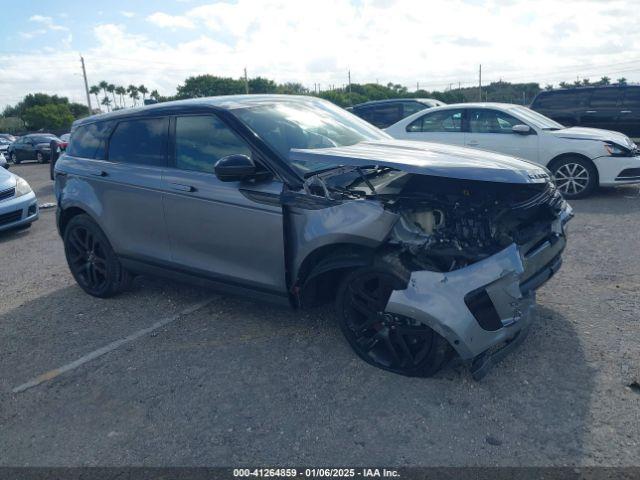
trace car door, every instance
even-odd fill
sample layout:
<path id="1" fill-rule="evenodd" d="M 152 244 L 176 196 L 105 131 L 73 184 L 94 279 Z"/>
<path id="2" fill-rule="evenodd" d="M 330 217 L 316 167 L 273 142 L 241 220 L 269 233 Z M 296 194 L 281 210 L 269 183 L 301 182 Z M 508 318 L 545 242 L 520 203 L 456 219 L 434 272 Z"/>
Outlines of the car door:
<path id="1" fill-rule="evenodd" d="M 113 245 L 114 249 L 119 255 L 136 260 L 159 261 L 170 261 L 169 243 L 162 205 L 162 174 L 167 162 L 168 136 L 169 119 L 165 117 L 125 119 L 114 124 L 108 142 L 106 160 L 95 159 L 87 163 L 87 173 L 101 209 L 99 221 Z M 89 137 L 88 153 L 96 148 Z M 76 142 L 82 140 L 74 134 L 73 151 L 77 148 Z M 109 129 L 108 124 L 102 126 L 97 128 Z"/>
<path id="2" fill-rule="evenodd" d="M 20 139 L 19 143 L 14 150 L 19 161 L 27 160 L 32 159 L 31 153 L 33 149 L 32 138 L 26 137 Z"/>
<path id="3" fill-rule="evenodd" d="M 613 130 L 619 131 L 634 139 L 640 138 L 640 87 L 626 87 L 624 93 L 622 105 L 619 114 L 617 123 Z"/>
<path id="4" fill-rule="evenodd" d="M 224 182 L 218 179 L 214 172 L 214 165 L 219 159 L 232 154 L 251 155 L 257 163 L 258 157 L 243 140 L 215 114 L 178 116 L 174 118 L 174 143 L 171 167 L 167 168 L 164 175 L 165 189 L 163 204 L 170 239 L 172 262 L 181 267 L 227 284 L 249 287 L 272 294 L 283 295 L 286 291 L 284 251 L 283 218 L 280 196 L 283 186 L 281 181 L 270 176 L 260 181 Z"/>
<path id="5" fill-rule="evenodd" d="M 590 99 L 589 106 L 584 112 L 580 121 L 580 126 L 605 129 L 610 130 L 615 130 L 621 110 L 622 102 L 622 96 L 624 89 L 616 87 L 594 89 Z"/>
<path id="6" fill-rule="evenodd" d="M 534 161 L 538 161 L 538 136 L 532 127 L 528 133 L 517 133 L 512 130 L 514 125 L 526 125 L 526 122 L 500 110 L 485 108 L 472 108 L 467 110 L 468 128 L 465 143 L 467 147 L 496 152 Z"/>
<path id="7" fill-rule="evenodd" d="M 430 111 L 414 120 L 410 123 L 401 131 L 394 133 L 395 138 L 399 138 L 457 145 L 465 145 L 465 134 L 463 130 L 463 125 L 464 109 L 457 108 L 449 109 Z"/>

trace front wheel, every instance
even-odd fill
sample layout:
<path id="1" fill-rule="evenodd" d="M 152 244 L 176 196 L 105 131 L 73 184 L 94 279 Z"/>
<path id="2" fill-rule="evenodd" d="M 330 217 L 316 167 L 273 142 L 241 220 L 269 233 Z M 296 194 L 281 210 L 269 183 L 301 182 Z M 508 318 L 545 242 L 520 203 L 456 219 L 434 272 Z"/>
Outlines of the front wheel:
<path id="1" fill-rule="evenodd" d="M 88 215 L 78 215 L 71 219 L 64 232 L 64 243 L 65 253 L 70 270 L 76 281 L 85 292 L 93 296 L 104 298 L 112 296 L 127 288 L 131 281 L 131 276 L 121 265 L 106 236 L 94 221 Z"/>
<path id="2" fill-rule="evenodd" d="M 557 187 L 565 198 L 570 199 L 575 199 L 587 197 L 598 187 L 598 177 L 596 168 L 590 161 L 577 157 L 570 157 L 561 160 L 553 164 L 551 168 Z"/>
<path id="3" fill-rule="evenodd" d="M 42 152 L 37 152 L 36 155 L 36 161 L 41 164 L 45 163 L 45 158 Z"/>
<path id="4" fill-rule="evenodd" d="M 403 375 L 426 377 L 434 375 L 451 356 L 452 350 L 447 341 L 431 328 L 407 317 L 388 313 L 384 311 L 393 290 L 404 288 L 405 284 L 395 265 L 384 265 L 359 268 L 348 275 L 341 284 L 336 301 L 336 307 L 339 324 L 348 342 L 358 355 L 367 362 L 379 368 Z"/>

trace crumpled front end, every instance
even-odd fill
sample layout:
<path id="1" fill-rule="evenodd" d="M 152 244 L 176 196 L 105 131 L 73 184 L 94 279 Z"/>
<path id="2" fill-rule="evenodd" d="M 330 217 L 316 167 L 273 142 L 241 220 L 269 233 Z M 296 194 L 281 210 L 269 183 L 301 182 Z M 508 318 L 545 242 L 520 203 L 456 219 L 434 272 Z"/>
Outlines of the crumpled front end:
<path id="1" fill-rule="evenodd" d="M 386 308 L 386 312 L 413 318 L 429 326 L 447 339 L 463 360 L 470 364 L 475 378 L 479 379 L 487 373 L 489 366 L 518 344 L 525 336 L 532 318 L 535 304 L 535 290 L 552 277 L 561 266 L 561 254 L 566 244 L 565 224 L 573 217 L 572 208 L 565 201 L 547 236 L 520 245 L 512 244 L 491 256 L 462 268 L 447 272 L 421 270 L 412 272 L 406 289 L 393 291 Z"/>

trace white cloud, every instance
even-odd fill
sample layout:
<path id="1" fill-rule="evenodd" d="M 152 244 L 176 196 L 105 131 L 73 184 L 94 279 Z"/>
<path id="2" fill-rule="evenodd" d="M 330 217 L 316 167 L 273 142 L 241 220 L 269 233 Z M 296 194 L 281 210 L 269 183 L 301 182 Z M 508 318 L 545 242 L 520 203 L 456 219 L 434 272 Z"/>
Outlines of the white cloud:
<path id="1" fill-rule="evenodd" d="M 189 76 L 204 73 L 240 77 L 245 66 L 250 76 L 265 76 L 280 82 L 299 81 L 310 87 L 315 83 L 340 86 L 346 83 L 349 69 L 354 82 L 402 83 L 413 89 L 418 81 L 426 89 L 441 89 L 451 84 L 474 85 L 477 81 L 478 63 L 483 63 L 483 84 L 503 78 L 508 81 L 537 81 L 543 84 L 574 80 L 577 76 L 595 78 L 606 75 L 614 79 L 624 76 L 632 82 L 640 77 L 640 36 L 637 26 L 640 16 L 633 0 L 612 0 L 608 2 L 539 0 L 535 5 L 525 0 L 500 1 L 433 0 L 429 2 L 406 0 L 362 0 L 354 4 L 341 0 L 326 0 L 312 4 L 297 0 L 239 0 L 235 3 L 220 2 L 197 6 L 183 5 L 179 16 L 157 11 L 146 18 L 149 23 L 170 30 L 181 30 L 179 37 L 155 32 L 142 35 L 135 25 L 100 24 L 93 27 L 95 46 L 83 48 L 90 84 L 103 80 L 119 84 L 142 83 L 165 94 L 173 94 L 177 85 Z M 55 75 L 40 75 L 42 63 L 64 64 L 48 56 L 41 58 L 33 55 L 23 64 L 0 54 L 3 70 L 3 90 L 0 103 L 14 102 L 29 92 L 40 90 L 67 95 L 83 100 L 82 83 L 73 69 L 58 69 Z M 67 65 L 77 64 L 77 55 L 61 45 L 60 56 L 70 55 Z M 44 15 L 32 20 L 46 28 L 53 24 Z M 627 12 L 623 17 L 611 12 Z M 35 36 L 41 33 L 23 32 Z"/>
<path id="2" fill-rule="evenodd" d="M 133 12 L 129 11 L 121 11 L 120 14 L 127 18 L 132 18 L 136 16 L 137 15 Z"/>
<path id="3" fill-rule="evenodd" d="M 156 12 L 147 17 L 147 21 L 157 26 L 164 28 L 168 28 L 172 29 L 183 28 L 192 29 L 196 27 L 189 18 L 182 16 L 175 16 L 171 15 L 161 12 Z"/>
<path id="4" fill-rule="evenodd" d="M 39 23 L 45 26 L 47 29 L 57 31 L 68 31 L 68 28 L 64 26 L 55 23 L 52 17 L 39 15 L 34 15 L 29 18 L 29 21 Z"/>

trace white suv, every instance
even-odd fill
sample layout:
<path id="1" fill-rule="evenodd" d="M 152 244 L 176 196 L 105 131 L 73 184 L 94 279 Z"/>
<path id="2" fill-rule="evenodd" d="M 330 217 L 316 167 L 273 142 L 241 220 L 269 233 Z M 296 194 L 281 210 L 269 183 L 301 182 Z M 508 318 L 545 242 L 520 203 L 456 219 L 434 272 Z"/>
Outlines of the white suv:
<path id="1" fill-rule="evenodd" d="M 558 187 L 566 198 L 580 198 L 589 195 L 598 186 L 614 186 L 623 184 L 640 183 L 640 152 L 634 142 L 622 133 L 598 129 L 574 127 L 568 128 L 526 107 L 510 104 L 488 103 L 466 103 L 433 108 L 412 115 L 387 128 L 387 132 L 395 138 L 451 144 L 508 154 L 544 165 L 553 173 Z"/>

